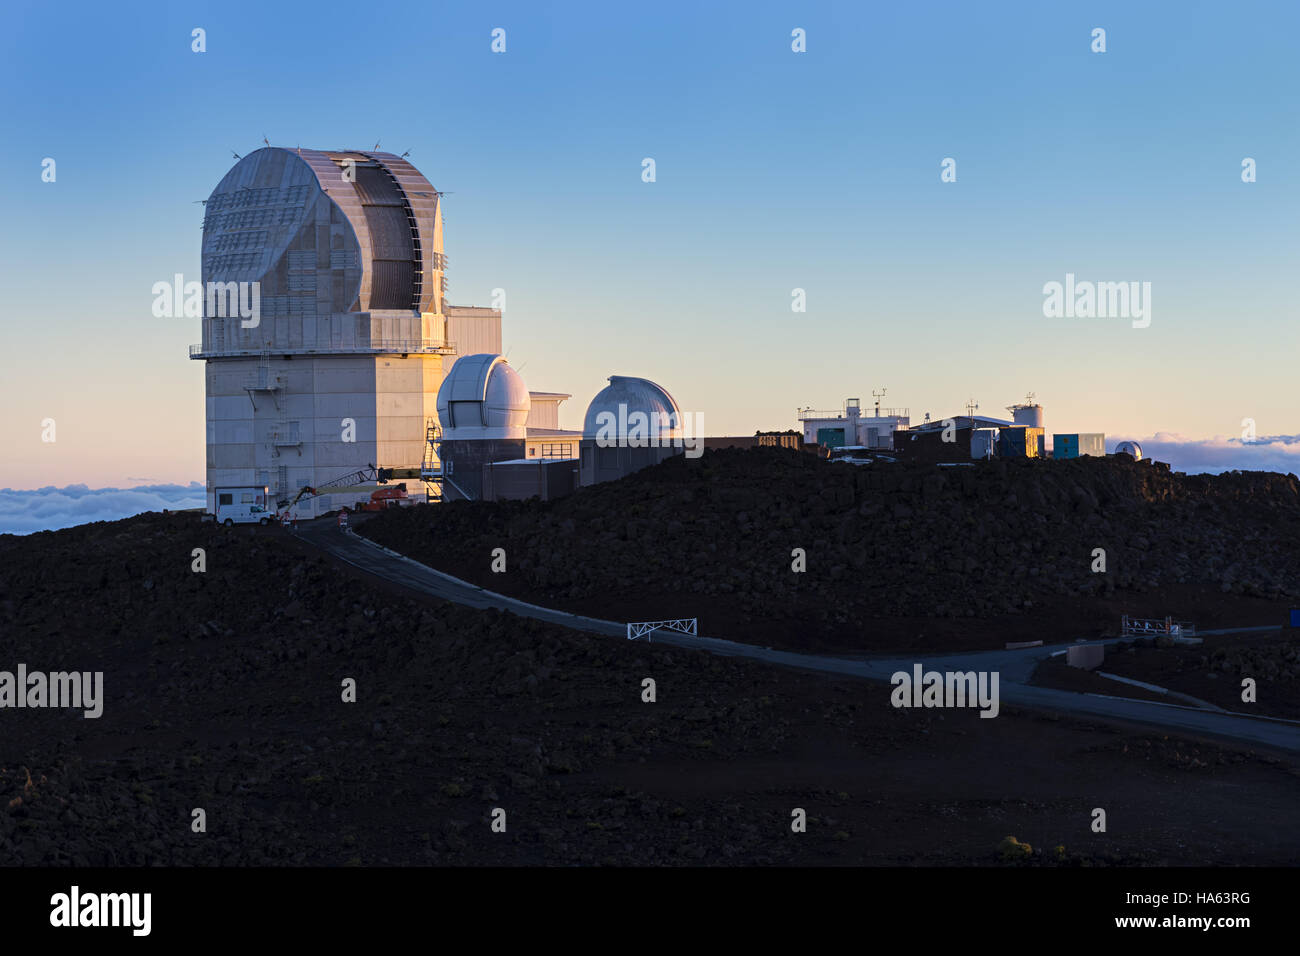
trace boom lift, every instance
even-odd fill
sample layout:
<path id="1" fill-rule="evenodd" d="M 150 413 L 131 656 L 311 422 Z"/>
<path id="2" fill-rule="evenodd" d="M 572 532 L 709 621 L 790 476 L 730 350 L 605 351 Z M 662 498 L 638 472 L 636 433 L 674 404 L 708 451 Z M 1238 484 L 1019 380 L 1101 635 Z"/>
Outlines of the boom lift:
<path id="1" fill-rule="evenodd" d="M 327 493 L 351 490 L 368 492 L 375 490 L 361 483 L 374 482 L 383 485 L 394 476 L 395 469 L 377 468 L 372 464 L 365 469 L 359 470 L 313 487 L 305 485 L 291 498 L 285 498 L 277 501 L 277 508 L 282 512 L 292 509 L 302 500 L 314 498 Z"/>

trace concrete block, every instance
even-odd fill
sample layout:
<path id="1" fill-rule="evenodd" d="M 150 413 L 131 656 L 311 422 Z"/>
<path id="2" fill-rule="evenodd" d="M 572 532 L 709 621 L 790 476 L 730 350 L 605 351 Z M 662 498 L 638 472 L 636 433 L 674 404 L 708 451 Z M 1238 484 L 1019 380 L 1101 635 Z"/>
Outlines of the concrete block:
<path id="1" fill-rule="evenodd" d="M 1077 667 L 1089 670 L 1093 670 L 1100 666 L 1104 658 L 1105 645 L 1100 644 L 1073 645 L 1067 649 L 1067 664 L 1072 667 Z"/>

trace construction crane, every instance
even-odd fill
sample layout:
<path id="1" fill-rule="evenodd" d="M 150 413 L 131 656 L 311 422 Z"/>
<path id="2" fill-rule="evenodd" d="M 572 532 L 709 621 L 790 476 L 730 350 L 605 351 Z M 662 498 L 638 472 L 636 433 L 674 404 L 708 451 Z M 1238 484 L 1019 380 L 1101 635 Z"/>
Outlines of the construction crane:
<path id="1" fill-rule="evenodd" d="M 291 509 L 302 500 L 317 497 L 332 490 L 338 491 L 367 482 L 375 482 L 382 485 L 392 478 L 396 469 L 377 468 L 372 464 L 363 469 L 353 472 L 316 486 L 303 486 L 292 499 L 287 498 L 277 501 L 277 508 L 283 511 Z"/>

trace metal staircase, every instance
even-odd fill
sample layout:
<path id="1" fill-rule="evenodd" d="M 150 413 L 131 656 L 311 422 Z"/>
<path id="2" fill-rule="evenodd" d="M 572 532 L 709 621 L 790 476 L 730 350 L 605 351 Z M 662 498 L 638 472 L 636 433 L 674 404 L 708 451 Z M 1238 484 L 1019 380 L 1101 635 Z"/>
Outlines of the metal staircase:
<path id="1" fill-rule="evenodd" d="M 443 498 L 442 482 L 445 478 L 439 453 L 439 448 L 441 441 L 441 430 L 435 418 L 427 418 L 426 423 L 426 443 L 419 476 L 425 485 L 427 502 L 441 502 Z"/>

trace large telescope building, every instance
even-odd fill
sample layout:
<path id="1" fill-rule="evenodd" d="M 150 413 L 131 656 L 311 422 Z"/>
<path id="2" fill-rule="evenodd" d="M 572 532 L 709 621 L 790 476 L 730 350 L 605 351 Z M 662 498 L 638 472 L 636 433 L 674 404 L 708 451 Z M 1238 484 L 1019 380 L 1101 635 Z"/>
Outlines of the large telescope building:
<path id="1" fill-rule="evenodd" d="M 448 305 L 440 194 L 409 162 L 389 153 L 270 147 L 243 157 L 224 177 L 206 202 L 201 261 L 205 296 L 201 344 L 191 347 L 191 358 L 206 361 L 207 486 L 209 511 L 218 488 L 267 487 L 272 501 L 290 500 L 306 485 L 324 493 L 301 502 L 297 509 L 304 518 L 357 501 L 357 492 L 339 481 L 378 465 L 418 476 L 427 461 L 440 384 L 458 356 L 501 352 L 501 311 Z M 248 318 L 229 306 L 238 289 L 259 308 Z"/>

